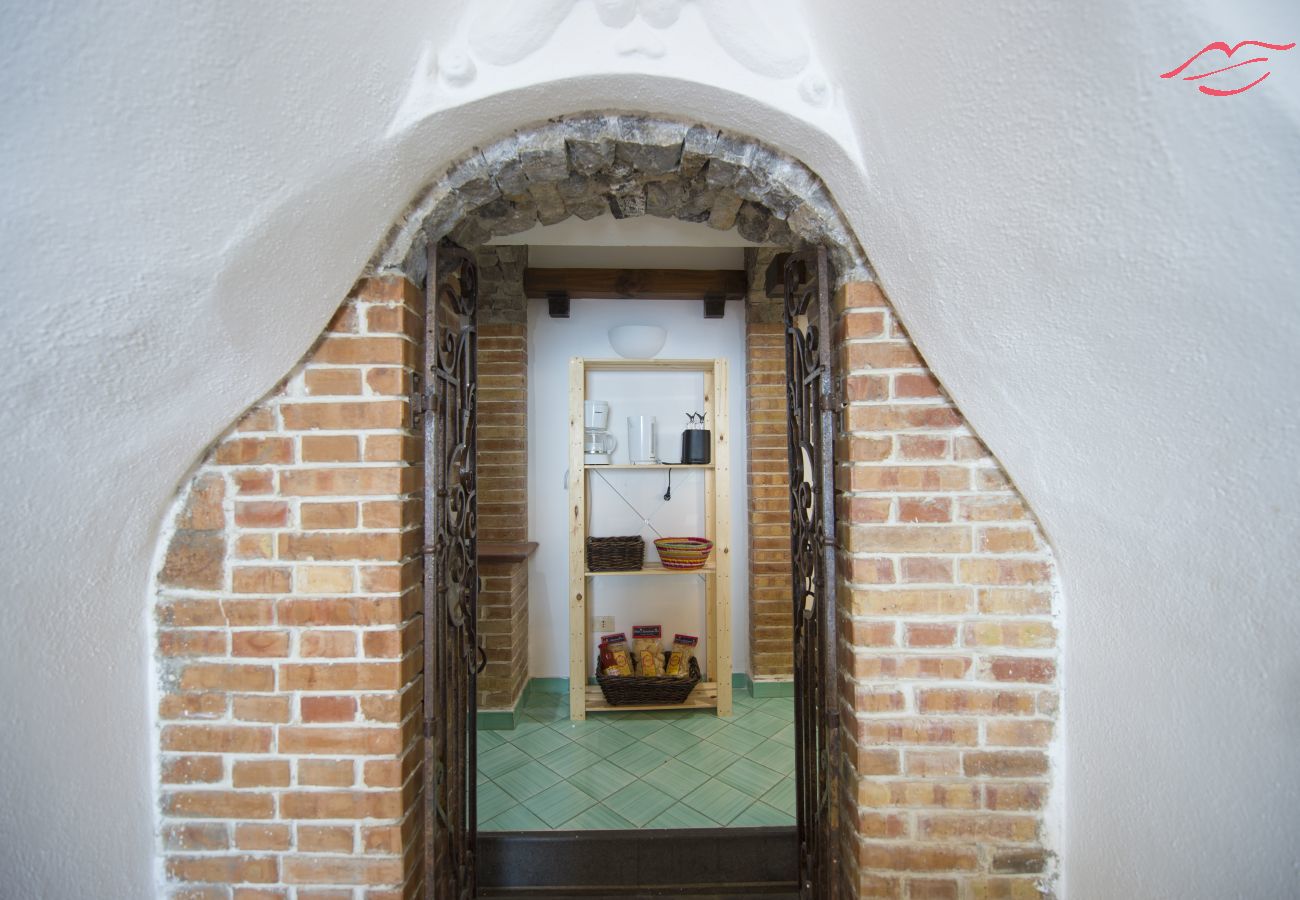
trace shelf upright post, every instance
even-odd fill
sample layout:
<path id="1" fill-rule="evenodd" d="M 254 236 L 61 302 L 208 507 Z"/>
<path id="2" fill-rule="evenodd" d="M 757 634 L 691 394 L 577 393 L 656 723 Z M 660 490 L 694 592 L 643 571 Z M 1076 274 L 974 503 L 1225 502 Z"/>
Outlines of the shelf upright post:
<path id="1" fill-rule="evenodd" d="M 732 560 L 731 545 L 730 443 L 729 430 L 728 364 L 726 359 L 714 359 L 712 374 L 706 376 L 706 390 L 711 385 L 714 439 L 713 456 L 714 467 L 708 474 L 713 478 L 707 494 L 706 507 L 712 515 L 710 539 L 714 541 L 714 573 L 711 579 L 706 579 L 715 595 L 707 606 L 715 624 L 710 637 L 710 651 L 711 675 L 717 684 L 717 716 L 732 715 L 732 646 L 730 605 Z"/>
<path id="2" fill-rule="evenodd" d="M 587 587 L 585 552 L 585 540 L 587 529 L 586 487 L 583 438 L 586 377 L 584 358 L 571 358 L 569 370 L 570 419 L 569 424 L 569 625 L 570 636 L 569 659 L 570 720 L 579 721 L 586 719 L 587 650 Z"/>

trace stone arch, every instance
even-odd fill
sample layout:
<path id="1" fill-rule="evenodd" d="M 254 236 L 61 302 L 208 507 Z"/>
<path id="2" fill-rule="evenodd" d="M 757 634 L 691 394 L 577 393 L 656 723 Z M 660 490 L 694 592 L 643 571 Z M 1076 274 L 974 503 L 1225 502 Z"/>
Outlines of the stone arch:
<path id="1" fill-rule="evenodd" d="M 657 116 L 608 113 L 563 116 L 501 138 L 459 160 L 415 200 L 402 216 L 371 265 L 377 271 L 422 275 L 427 243 L 447 235 L 465 247 L 478 247 L 491 238 L 518 233 L 538 224 L 551 226 L 574 215 L 587 220 L 608 212 L 619 219 L 647 215 L 705 224 L 721 230 L 736 229 L 747 241 L 785 247 L 828 246 L 840 281 L 871 278 L 866 257 L 823 181 L 799 161 L 759 141 L 728 130 Z"/>
<path id="2" fill-rule="evenodd" d="M 865 255 L 821 179 L 796 160 L 736 133 L 662 117 L 602 113 L 565 116 L 516 132 L 464 157 L 420 194 L 397 221 L 316 345 L 285 379 L 212 446 L 188 484 L 165 533 L 156 596 L 159 690 L 160 853 L 167 878 L 224 897 L 235 883 L 369 890 L 368 897 L 412 896 L 423 881 L 418 850 L 420 655 L 415 552 L 418 547 L 419 453 L 403 407 L 421 323 L 424 247 L 446 234 L 467 245 L 577 215 L 667 215 L 739 230 L 747 239 L 774 245 L 827 244 L 837 265 L 836 338 L 846 403 L 837 484 L 841 520 L 842 716 L 845 731 L 843 821 L 846 896 L 1038 896 L 1052 891 L 1050 746 L 1059 706 L 1056 579 L 1050 549 L 1018 493 L 929 372 L 873 277 Z"/>

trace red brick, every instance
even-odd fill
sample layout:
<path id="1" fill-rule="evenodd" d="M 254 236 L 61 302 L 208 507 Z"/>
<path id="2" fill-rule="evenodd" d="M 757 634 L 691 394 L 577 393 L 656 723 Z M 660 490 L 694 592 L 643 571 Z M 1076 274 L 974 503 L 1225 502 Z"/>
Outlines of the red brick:
<path id="1" fill-rule="evenodd" d="M 228 440 L 217 447 L 214 461 L 218 465 L 243 465 L 288 464 L 293 462 L 293 445 L 291 439 L 278 437 L 269 438 L 243 438 Z"/>
<path id="2" fill-rule="evenodd" d="M 162 761 L 161 772 L 161 781 L 165 784 L 210 783 L 221 781 L 224 776 L 223 759 L 218 756 L 165 756 Z"/>
<path id="3" fill-rule="evenodd" d="M 331 722 L 350 722 L 356 718 L 357 702 L 353 696 L 303 696 L 300 700 L 302 721 L 308 723 Z"/>
<path id="4" fill-rule="evenodd" d="M 162 728 L 161 749 L 218 753 L 257 753 L 270 751 L 272 739 L 271 729 L 245 726 L 207 725 L 169 725 Z"/>
<path id="5" fill-rule="evenodd" d="M 261 858 L 246 856 L 210 856 L 188 857 L 173 856 L 167 859 L 165 864 L 168 878 L 180 881 L 232 883 L 273 883 L 279 881 L 278 864 L 275 858 Z"/>
<path id="6" fill-rule="evenodd" d="M 996 657 L 988 660 L 988 668 L 995 680 L 1002 682 L 1016 682 L 1049 683 L 1055 679 L 1055 662 L 1049 659 L 1025 657 Z"/>
<path id="7" fill-rule="evenodd" d="M 237 631 L 232 634 L 232 657 L 287 657 L 289 652 L 289 634 L 284 631 Z"/>
<path id="8" fill-rule="evenodd" d="M 354 754 L 359 755 L 387 755 L 397 753 L 400 749 L 400 731 L 394 728 L 281 727 L 279 750 L 284 753 L 322 755 Z"/>
<path id="9" fill-rule="evenodd" d="M 288 786 L 290 777 L 290 768 L 287 760 L 238 760 L 233 763 L 232 774 L 232 783 L 235 788 L 270 786 L 283 787 Z"/>
<path id="10" fill-rule="evenodd" d="M 1047 757 L 1042 752 L 990 751 L 973 751 L 966 754 L 963 760 L 965 774 L 969 777 L 985 776 L 1004 777 L 1022 777 L 1044 775 L 1048 769 Z"/>
<path id="11" fill-rule="evenodd" d="M 237 792 L 217 790 L 204 790 L 169 793 L 162 798 L 164 814 L 174 816 L 253 819 L 271 818 L 274 814 L 274 799 L 270 794 L 262 792 Z"/>

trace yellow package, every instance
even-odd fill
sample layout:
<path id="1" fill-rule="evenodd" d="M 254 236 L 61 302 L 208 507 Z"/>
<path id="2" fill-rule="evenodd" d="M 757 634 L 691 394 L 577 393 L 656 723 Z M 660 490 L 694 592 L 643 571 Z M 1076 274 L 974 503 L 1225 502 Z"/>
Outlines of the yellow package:
<path id="1" fill-rule="evenodd" d="M 633 652 L 640 675 L 648 677 L 664 675 L 664 667 L 661 625 L 643 625 L 633 627 Z"/>

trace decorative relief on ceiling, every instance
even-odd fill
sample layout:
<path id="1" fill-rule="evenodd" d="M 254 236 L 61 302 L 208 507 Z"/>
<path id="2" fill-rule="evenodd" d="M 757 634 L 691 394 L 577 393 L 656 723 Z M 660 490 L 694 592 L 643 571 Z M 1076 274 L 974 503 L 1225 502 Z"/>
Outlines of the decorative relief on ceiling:
<path id="1" fill-rule="evenodd" d="M 807 119 L 835 136 L 845 147 L 856 151 L 856 142 L 835 123 L 843 118 L 836 91 L 819 62 L 805 26 L 801 3 L 760 3 L 753 0 L 478 0 L 466 6 L 453 32 L 438 45 L 427 41 L 410 87 L 390 131 L 399 131 L 430 115 L 497 93 L 565 78 L 596 74 L 649 74 L 691 80 L 742 93 Z"/>

